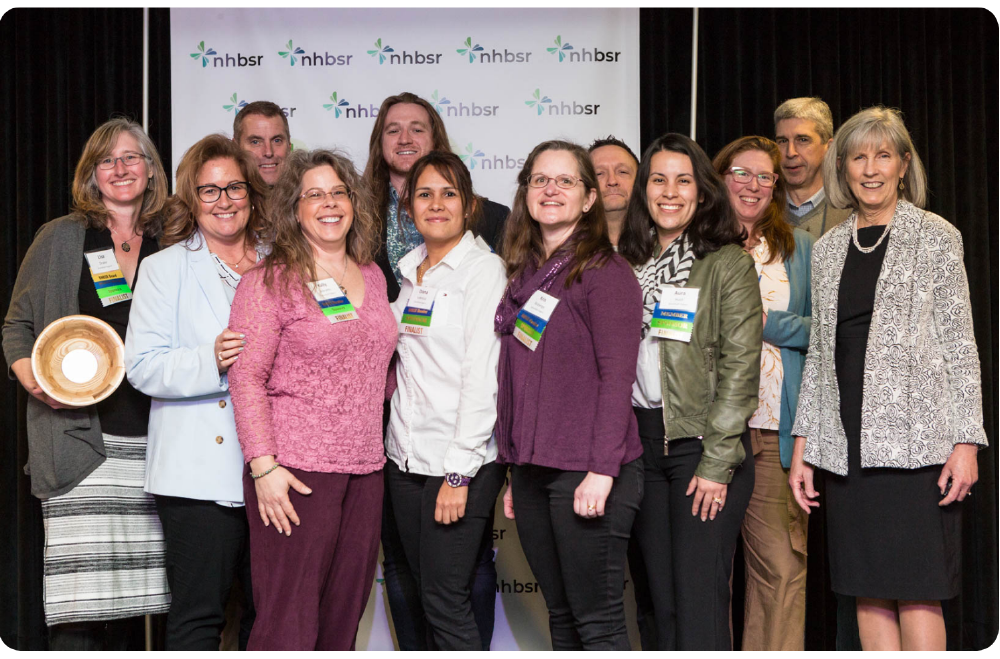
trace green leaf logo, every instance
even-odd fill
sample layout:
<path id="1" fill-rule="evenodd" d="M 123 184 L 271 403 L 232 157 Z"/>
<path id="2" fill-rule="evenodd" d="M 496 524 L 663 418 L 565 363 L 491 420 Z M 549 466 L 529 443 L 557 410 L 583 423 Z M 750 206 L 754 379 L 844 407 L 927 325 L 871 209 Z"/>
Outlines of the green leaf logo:
<path id="1" fill-rule="evenodd" d="M 389 53 L 394 52 L 393 48 L 388 45 L 383 47 L 381 37 L 375 43 L 375 49 L 366 51 L 371 56 L 378 55 L 380 66 L 386 59 L 385 53 Z"/>
<path id="2" fill-rule="evenodd" d="M 561 36 L 557 36 L 554 42 L 557 47 L 548 47 L 546 50 L 551 54 L 558 52 L 558 61 L 562 62 L 566 56 L 566 51 L 574 49 L 572 45 L 568 43 L 562 44 Z"/>
<path id="3" fill-rule="evenodd" d="M 230 99 L 229 98 L 230 104 L 224 104 L 223 107 L 227 112 L 232 111 L 235 113 L 237 113 L 245 107 L 248 103 L 244 100 L 238 100 L 238 95 L 234 92 Z"/>
<path id="4" fill-rule="evenodd" d="M 461 159 L 467 164 L 470 170 L 475 169 L 477 162 L 476 158 L 482 158 L 485 154 L 481 151 L 474 148 L 471 142 L 466 145 L 464 154 L 459 154 Z"/>
<path id="5" fill-rule="evenodd" d="M 464 48 L 457 49 L 457 53 L 461 55 L 468 55 L 469 63 L 474 63 L 475 59 L 475 52 L 479 52 L 484 50 L 482 46 L 477 43 L 473 47 L 471 37 L 467 37 L 464 43 Z"/>
<path id="6" fill-rule="evenodd" d="M 349 102 L 345 99 L 338 100 L 338 95 L 335 90 L 330 97 L 331 103 L 323 105 L 324 109 L 329 110 L 333 109 L 335 113 L 335 118 L 339 118 L 343 112 L 340 108 L 348 106 Z"/>
<path id="7" fill-rule="evenodd" d="M 201 40 L 197 48 L 198 52 L 192 53 L 191 52 L 190 57 L 196 60 L 200 58 L 202 63 L 202 68 L 207 67 L 208 57 L 217 54 L 215 50 L 209 47 L 206 51 L 205 42 Z"/>
<path id="8" fill-rule="evenodd" d="M 278 53 L 282 58 L 286 58 L 290 60 L 290 65 L 294 66 L 297 60 L 295 55 L 301 55 L 305 53 L 303 49 L 293 46 L 293 41 L 289 40 L 285 47 L 285 50 L 279 50 Z"/>
<path id="9" fill-rule="evenodd" d="M 442 110 L 441 105 L 447 105 L 451 103 L 451 101 L 442 95 L 439 99 L 438 90 L 435 89 L 431 97 L 431 101 L 434 108 L 439 114 L 442 114 Z"/>
<path id="10" fill-rule="evenodd" d="M 547 104 L 552 102 L 550 98 L 541 94 L 539 89 L 536 88 L 532 96 L 533 100 L 524 101 L 528 107 L 532 107 L 537 109 L 537 115 L 540 116 L 544 113 L 544 108 L 543 104 Z"/>

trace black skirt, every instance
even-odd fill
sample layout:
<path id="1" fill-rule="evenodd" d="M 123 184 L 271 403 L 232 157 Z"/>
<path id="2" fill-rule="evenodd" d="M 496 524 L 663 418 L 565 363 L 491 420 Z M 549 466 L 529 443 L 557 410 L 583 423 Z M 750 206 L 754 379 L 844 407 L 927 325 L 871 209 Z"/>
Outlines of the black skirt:
<path id="1" fill-rule="evenodd" d="M 912 470 L 888 468 L 860 468 L 861 408 L 865 354 L 877 282 L 889 237 L 874 251 L 865 255 L 852 244 L 848 252 L 839 289 L 837 337 L 835 360 L 841 403 L 841 418 L 848 441 L 848 476 L 825 474 L 826 519 L 832 587 L 835 592 L 859 597 L 901 600 L 947 600 L 957 595 L 960 587 L 961 531 L 961 502 L 955 502 L 944 508 L 937 506 L 942 497 L 936 484 L 942 469 L 941 464 Z M 865 247 L 876 242 L 884 227 L 873 227 L 859 231 L 859 240 Z"/>

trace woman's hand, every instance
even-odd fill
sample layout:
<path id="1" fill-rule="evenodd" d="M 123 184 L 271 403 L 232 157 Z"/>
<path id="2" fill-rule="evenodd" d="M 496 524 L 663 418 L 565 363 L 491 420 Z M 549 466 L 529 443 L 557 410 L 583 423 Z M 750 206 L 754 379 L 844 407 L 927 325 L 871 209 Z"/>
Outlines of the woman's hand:
<path id="1" fill-rule="evenodd" d="M 809 515 L 811 507 L 819 507 L 820 503 L 814 500 L 820 495 L 814 488 L 814 468 L 804 462 L 803 458 L 806 439 L 805 437 L 796 437 L 791 462 L 789 476 L 789 485 L 796 502 Z"/>
<path id="2" fill-rule="evenodd" d="M 288 536 L 291 532 L 290 522 L 298 526 L 300 521 L 288 497 L 289 486 L 304 495 L 311 494 L 311 490 L 287 470 L 280 466 L 269 473 L 254 480 L 255 490 L 258 502 L 258 510 L 265 527 L 273 523 L 278 530 Z M 259 474 L 271 468 L 275 463 L 274 456 L 261 456 L 250 461 L 251 474 Z"/>
<path id="3" fill-rule="evenodd" d="M 22 358 L 12 363 L 11 368 L 20 383 L 29 394 L 53 409 L 79 409 L 76 407 L 63 404 L 53 399 L 45 393 L 37 382 L 32 371 L 30 358 Z"/>
<path id="4" fill-rule="evenodd" d="M 945 506 L 957 500 L 962 501 L 968 494 L 972 486 L 978 479 L 978 466 L 977 459 L 978 447 L 974 444 L 967 444 L 963 443 L 955 445 L 949 458 L 943 467 L 937 483 L 943 497 L 938 506 Z M 946 496 L 946 489 L 949 479 L 951 484 Z"/>
<path id="5" fill-rule="evenodd" d="M 588 472 L 584 479 L 576 489 L 574 497 L 574 512 L 581 517 L 591 518 L 605 515 L 605 502 L 611 490 L 614 481 L 613 477 L 607 475 Z"/>
<path id="6" fill-rule="evenodd" d="M 714 520 L 717 514 L 723 509 L 728 489 L 727 484 L 717 483 L 695 475 L 690 482 L 686 492 L 686 497 L 695 494 L 692 507 L 692 516 L 698 516 L 699 511 L 703 522 L 707 519 Z"/>
<path id="7" fill-rule="evenodd" d="M 458 521 L 464 516 L 468 495 L 468 486 L 452 487 L 443 481 L 436 500 L 435 513 L 435 522 L 447 525 Z"/>
<path id="8" fill-rule="evenodd" d="M 507 519 L 515 519 L 512 492 L 512 484 L 508 479 L 507 487 L 503 497 L 503 502 L 504 514 Z"/>
<path id="9" fill-rule="evenodd" d="M 225 329 L 216 337 L 213 348 L 216 359 L 216 363 L 220 376 L 228 371 L 231 365 L 235 362 L 239 355 L 243 350 L 246 343 L 244 334 Z"/>

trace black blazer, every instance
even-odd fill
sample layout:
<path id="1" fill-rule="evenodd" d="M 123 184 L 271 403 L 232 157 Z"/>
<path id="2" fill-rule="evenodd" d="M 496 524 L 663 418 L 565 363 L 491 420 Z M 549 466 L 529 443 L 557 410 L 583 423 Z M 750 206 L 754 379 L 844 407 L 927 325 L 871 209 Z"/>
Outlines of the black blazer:
<path id="1" fill-rule="evenodd" d="M 510 209 L 505 206 L 483 198 L 483 211 L 478 228 L 478 234 L 497 252 L 503 237 L 503 228 Z M 390 303 L 394 302 L 399 295 L 400 287 L 390 266 L 386 247 L 387 227 L 383 225 L 379 251 L 374 260 L 381 268 L 386 280 L 388 299 Z"/>

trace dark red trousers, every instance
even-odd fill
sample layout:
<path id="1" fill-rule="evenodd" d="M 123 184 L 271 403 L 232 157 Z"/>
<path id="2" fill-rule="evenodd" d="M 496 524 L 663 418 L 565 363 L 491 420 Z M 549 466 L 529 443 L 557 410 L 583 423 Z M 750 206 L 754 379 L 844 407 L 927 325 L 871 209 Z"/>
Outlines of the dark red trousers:
<path id="1" fill-rule="evenodd" d="M 290 488 L 289 497 L 300 520 L 300 527 L 292 526 L 291 536 L 278 533 L 273 524 L 265 528 L 259 514 L 254 484 L 248 473 L 244 477 L 244 492 L 249 523 L 253 599 L 257 613 L 247 650 L 353 650 L 358 627 L 373 585 L 379 544 L 383 491 L 382 470 L 365 475 L 319 473 L 288 469 L 313 491 L 310 495 L 301 495 Z"/>

